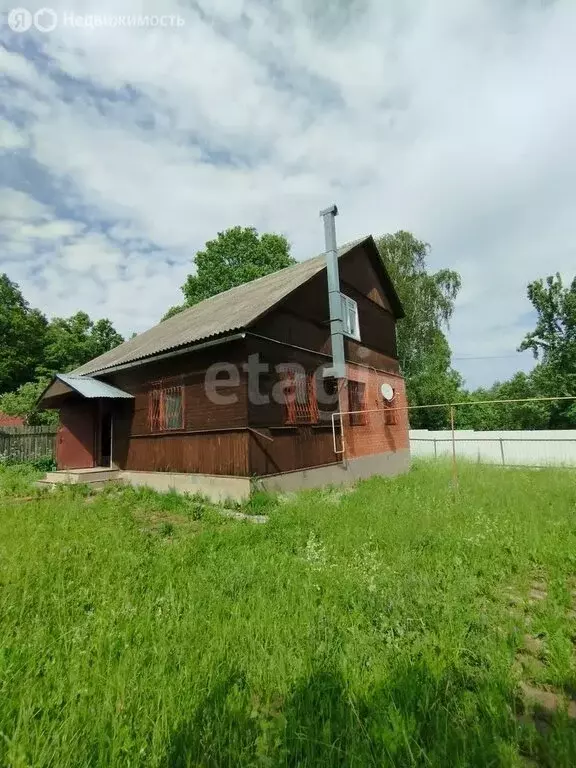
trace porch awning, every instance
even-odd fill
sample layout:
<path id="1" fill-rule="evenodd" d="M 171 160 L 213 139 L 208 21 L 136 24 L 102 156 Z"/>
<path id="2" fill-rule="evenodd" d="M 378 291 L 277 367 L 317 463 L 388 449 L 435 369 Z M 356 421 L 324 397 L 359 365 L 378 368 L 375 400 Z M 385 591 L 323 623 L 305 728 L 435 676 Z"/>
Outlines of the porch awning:
<path id="1" fill-rule="evenodd" d="M 76 393 L 86 398 L 92 399 L 105 398 L 116 399 L 120 398 L 125 399 L 133 399 L 133 395 L 92 377 L 67 374 L 56 374 L 53 380 L 39 398 L 37 403 L 38 407 L 52 407 L 46 402 L 53 398 L 72 393 Z"/>

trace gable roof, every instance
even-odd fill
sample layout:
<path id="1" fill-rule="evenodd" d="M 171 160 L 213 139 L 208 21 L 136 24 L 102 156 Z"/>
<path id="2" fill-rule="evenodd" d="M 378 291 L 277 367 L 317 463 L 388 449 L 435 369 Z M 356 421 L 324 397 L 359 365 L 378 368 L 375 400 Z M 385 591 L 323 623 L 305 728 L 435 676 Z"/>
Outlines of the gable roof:
<path id="1" fill-rule="evenodd" d="M 179 313 L 74 370 L 72 374 L 78 376 L 89 374 L 104 375 L 108 369 L 148 358 L 167 351 L 243 329 L 249 326 L 283 299 L 326 267 L 325 253 L 315 257 L 230 289 L 205 300 Z M 345 244 L 338 249 L 338 258 L 342 257 L 360 245 L 369 245 L 375 253 L 378 268 L 397 317 L 403 317 L 403 310 L 389 276 L 378 255 L 375 243 L 371 235 Z"/>

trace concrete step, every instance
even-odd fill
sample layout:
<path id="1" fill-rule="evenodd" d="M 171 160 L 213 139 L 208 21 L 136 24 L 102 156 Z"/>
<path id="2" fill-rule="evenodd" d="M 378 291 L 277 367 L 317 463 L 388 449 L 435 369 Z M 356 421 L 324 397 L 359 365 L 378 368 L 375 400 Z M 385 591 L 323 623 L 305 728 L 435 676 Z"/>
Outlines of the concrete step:
<path id="1" fill-rule="evenodd" d="M 95 483 L 104 483 L 111 480 L 118 480 L 120 474 L 119 470 L 108 468 L 91 468 L 93 469 L 74 470 L 64 471 L 48 472 L 41 482 L 49 484 L 63 483 L 70 484 L 86 483 L 91 485 Z"/>
<path id="2" fill-rule="evenodd" d="M 55 483 L 46 479 L 42 479 L 35 482 L 34 485 L 39 488 L 54 488 L 58 485 L 74 485 L 78 483 L 65 483 L 61 481 Z M 103 489 L 108 485 L 108 481 L 104 480 L 103 481 L 91 482 L 88 484 L 91 491 L 99 491 Z"/>

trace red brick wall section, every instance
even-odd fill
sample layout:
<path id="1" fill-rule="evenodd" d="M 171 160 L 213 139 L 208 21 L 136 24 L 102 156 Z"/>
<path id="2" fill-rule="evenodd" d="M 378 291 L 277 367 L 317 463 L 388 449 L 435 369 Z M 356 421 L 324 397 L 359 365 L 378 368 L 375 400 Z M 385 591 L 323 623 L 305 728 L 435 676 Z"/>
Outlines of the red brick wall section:
<path id="1" fill-rule="evenodd" d="M 345 415 L 343 419 L 346 457 L 351 458 L 409 449 L 409 436 L 408 415 L 406 410 L 394 411 L 395 424 L 387 424 L 385 403 L 380 390 L 382 384 L 387 383 L 392 386 L 395 394 L 391 405 L 396 408 L 407 406 L 404 379 L 400 376 L 354 365 L 347 363 L 347 379 L 363 382 L 365 386 L 365 397 L 366 411 L 364 419 L 355 419 L 366 423 L 351 426 L 349 417 Z M 347 392 L 342 399 L 345 405 L 344 410 L 349 410 Z"/>

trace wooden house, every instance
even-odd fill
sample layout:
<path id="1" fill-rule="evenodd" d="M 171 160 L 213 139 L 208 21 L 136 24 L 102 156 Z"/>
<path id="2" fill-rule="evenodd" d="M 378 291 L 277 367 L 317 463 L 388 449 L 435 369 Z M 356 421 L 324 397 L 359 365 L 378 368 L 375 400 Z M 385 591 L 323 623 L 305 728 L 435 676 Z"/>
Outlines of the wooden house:
<path id="1" fill-rule="evenodd" d="M 379 473 L 392 474 L 406 470 L 409 464 L 409 441 L 404 382 L 399 370 L 396 346 L 396 323 L 403 315 L 401 304 L 371 235 L 338 248 L 338 260 L 346 320 L 345 352 L 346 380 L 334 380 L 323 375 L 332 360 L 325 256 L 316 257 L 214 296 L 166 320 L 68 374 L 57 375 L 40 399 L 41 407 L 60 409 L 60 426 L 57 442 L 58 475 L 69 479 L 74 471 L 88 475 L 100 472 L 135 483 L 200 491 L 216 497 L 245 497 L 256 477 L 263 487 L 288 489 L 342 482 Z"/>

